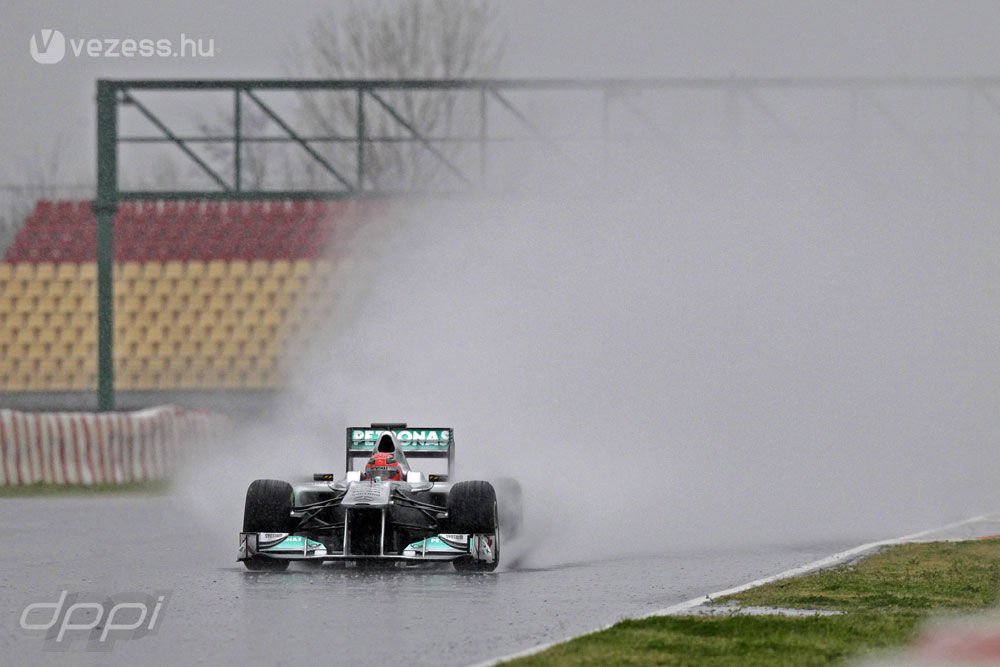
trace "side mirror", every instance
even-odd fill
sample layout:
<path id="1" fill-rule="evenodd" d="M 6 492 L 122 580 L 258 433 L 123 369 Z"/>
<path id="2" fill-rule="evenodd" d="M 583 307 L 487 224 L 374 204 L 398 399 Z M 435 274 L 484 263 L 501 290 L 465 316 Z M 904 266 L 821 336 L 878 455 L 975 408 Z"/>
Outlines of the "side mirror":
<path id="1" fill-rule="evenodd" d="M 335 477 L 333 473 L 313 473 L 313 481 L 320 482 L 330 482 L 334 481 Z"/>
<path id="2" fill-rule="evenodd" d="M 406 481 L 410 483 L 422 483 L 426 481 L 423 473 L 418 471 L 409 471 L 406 476 Z"/>
<path id="3" fill-rule="evenodd" d="M 361 471 L 351 471 L 347 472 L 346 479 L 347 482 L 354 482 L 361 481 Z"/>

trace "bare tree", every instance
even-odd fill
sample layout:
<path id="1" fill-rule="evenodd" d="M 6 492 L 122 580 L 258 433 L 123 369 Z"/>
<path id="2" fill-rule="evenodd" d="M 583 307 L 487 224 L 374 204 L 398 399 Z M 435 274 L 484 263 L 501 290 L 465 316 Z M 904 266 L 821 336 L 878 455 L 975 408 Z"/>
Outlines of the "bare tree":
<path id="1" fill-rule="evenodd" d="M 0 184 L 0 256 L 6 250 L 39 199 L 91 199 L 94 195 L 94 187 L 88 178 L 66 174 L 66 154 L 69 148 L 65 133 L 56 133 L 48 150 L 37 147 L 29 158 L 19 158 L 22 182 Z"/>
<path id="2" fill-rule="evenodd" d="M 274 152 L 266 142 L 246 141 L 242 144 L 240 159 L 240 184 L 242 189 L 264 189 L 268 176 L 268 168 L 274 159 Z M 205 143 L 205 152 L 210 156 L 212 163 L 224 179 L 235 184 L 234 147 L 233 142 Z M 262 137 L 270 126 L 269 121 L 265 114 L 254 106 L 246 105 L 241 115 L 240 134 L 246 137 Z M 198 122 L 198 130 L 203 136 L 230 137 L 234 135 L 234 116 L 232 110 L 219 110 L 214 120 Z"/>
<path id="3" fill-rule="evenodd" d="M 389 3 L 382 0 L 356 1 L 326 12 L 314 22 L 303 45 L 296 49 L 296 61 L 289 69 L 292 74 L 335 79 L 372 78 L 449 79 L 492 76 L 496 73 L 505 47 L 494 8 L 488 0 L 409 0 Z M 373 141 L 366 147 L 364 171 L 368 186 L 409 189 L 432 185 L 443 174 L 443 163 L 418 142 L 405 141 L 413 136 L 393 115 L 370 100 L 365 117 L 365 135 Z M 436 91 L 385 91 L 378 94 L 423 137 L 450 137 L 472 129 L 477 116 L 472 99 L 463 99 L 459 93 Z M 308 93 L 300 95 L 304 123 L 313 131 L 327 135 L 352 137 L 358 120 L 356 98 L 346 93 Z M 453 156 L 459 151 L 455 144 L 435 144 L 440 154 Z M 342 158 L 338 162 L 344 168 L 352 166 Z"/>

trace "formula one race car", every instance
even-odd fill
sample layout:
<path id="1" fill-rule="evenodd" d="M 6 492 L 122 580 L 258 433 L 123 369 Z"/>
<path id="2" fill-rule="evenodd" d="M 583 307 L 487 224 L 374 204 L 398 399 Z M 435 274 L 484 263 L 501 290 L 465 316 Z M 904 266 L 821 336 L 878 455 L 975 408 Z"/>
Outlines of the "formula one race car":
<path id="1" fill-rule="evenodd" d="M 363 564 L 392 564 L 447 561 L 460 571 L 493 571 L 499 565 L 501 522 L 507 535 L 514 534 L 521 521 L 520 487 L 512 480 L 497 480 L 503 496 L 498 501 L 497 488 L 488 481 L 450 482 L 454 473 L 455 440 L 452 428 L 407 428 L 407 424 L 374 424 L 347 429 L 346 475 L 342 480 L 329 473 L 313 475 L 313 482 L 295 486 L 279 480 L 257 480 L 251 483 L 246 494 L 243 530 L 240 534 L 238 558 L 250 570 L 285 570 L 291 561 L 345 561 Z M 444 471 L 432 473 L 415 471 L 408 461 L 420 459 Z"/>

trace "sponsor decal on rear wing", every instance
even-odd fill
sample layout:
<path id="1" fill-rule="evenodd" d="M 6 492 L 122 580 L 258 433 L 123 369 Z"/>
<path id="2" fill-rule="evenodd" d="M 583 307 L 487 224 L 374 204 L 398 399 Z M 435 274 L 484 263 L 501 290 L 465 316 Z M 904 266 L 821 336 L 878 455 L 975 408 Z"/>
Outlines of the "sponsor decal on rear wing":
<path id="1" fill-rule="evenodd" d="M 445 481 L 454 474 L 454 454 L 455 442 L 453 429 L 449 427 L 409 427 L 405 424 L 373 424 L 369 426 L 347 428 L 346 434 L 346 471 L 359 470 L 363 465 L 362 460 L 366 460 L 377 444 L 380 437 L 387 432 L 394 434 L 398 446 L 408 458 L 424 459 L 424 464 L 414 468 L 427 473 L 430 481 Z M 437 459 L 439 462 L 435 466 L 425 459 Z"/>
<path id="2" fill-rule="evenodd" d="M 347 429 L 347 440 L 348 450 L 352 452 L 371 452 L 377 443 L 380 436 L 388 431 L 394 435 L 399 446 L 407 455 L 416 452 L 439 453 L 445 456 L 453 443 L 453 433 L 451 428 L 412 428 L 384 430 L 373 429 L 369 427 L 360 427 Z"/>

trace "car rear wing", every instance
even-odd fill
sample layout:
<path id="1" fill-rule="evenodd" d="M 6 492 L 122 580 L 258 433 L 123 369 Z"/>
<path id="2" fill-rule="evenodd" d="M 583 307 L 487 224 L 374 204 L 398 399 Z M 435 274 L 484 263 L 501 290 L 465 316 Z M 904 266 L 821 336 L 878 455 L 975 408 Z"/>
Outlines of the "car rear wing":
<path id="1" fill-rule="evenodd" d="M 454 430 L 449 427 L 409 427 L 404 423 L 374 423 L 368 426 L 348 428 L 346 434 L 346 472 L 361 470 L 375 447 L 380 436 L 386 432 L 390 432 L 395 436 L 398 447 L 403 451 L 407 459 L 412 462 L 414 469 L 427 473 L 432 481 L 446 481 L 454 474 Z M 421 459 L 436 459 L 438 464 L 429 466 L 420 464 L 429 462 Z M 431 466 L 436 470 L 428 470 Z"/>

